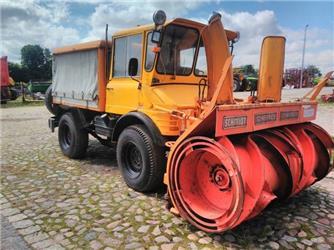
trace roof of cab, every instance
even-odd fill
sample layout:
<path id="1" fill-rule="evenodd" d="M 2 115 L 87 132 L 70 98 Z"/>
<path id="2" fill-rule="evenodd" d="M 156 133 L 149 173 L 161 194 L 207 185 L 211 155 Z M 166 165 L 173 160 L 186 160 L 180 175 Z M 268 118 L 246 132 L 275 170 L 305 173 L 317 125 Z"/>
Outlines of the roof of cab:
<path id="1" fill-rule="evenodd" d="M 112 37 L 119 37 L 133 34 L 140 33 L 145 31 L 152 30 L 155 28 L 154 24 L 150 24 L 146 25 L 140 25 L 136 27 L 128 29 L 125 29 L 114 33 Z M 208 25 L 198 22 L 189 19 L 179 18 L 174 18 L 176 19 L 167 20 L 163 26 L 166 26 L 172 23 L 188 26 L 199 29 L 200 30 Z M 236 39 L 239 35 L 237 32 L 225 29 L 227 36 L 228 40 L 232 40 Z"/>
<path id="2" fill-rule="evenodd" d="M 54 49 L 53 52 L 54 55 L 59 54 L 69 53 L 79 51 L 88 50 L 92 49 L 105 47 L 105 40 L 100 40 L 96 41 L 89 42 L 76 44 L 63 47 Z M 149 24 L 147 25 L 143 25 L 128 29 L 126 29 L 114 33 L 112 37 L 119 37 L 139 33 L 150 30 L 154 30 L 154 24 Z M 176 18 L 168 21 L 163 25 L 166 26 L 171 23 L 182 25 L 195 28 L 200 30 L 208 25 L 187 19 L 180 18 Z M 228 30 L 225 30 L 227 35 L 228 40 L 233 40 L 238 36 L 237 32 L 232 31 Z M 109 40 L 108 44 L 111 48 L 112 42 Z"/>

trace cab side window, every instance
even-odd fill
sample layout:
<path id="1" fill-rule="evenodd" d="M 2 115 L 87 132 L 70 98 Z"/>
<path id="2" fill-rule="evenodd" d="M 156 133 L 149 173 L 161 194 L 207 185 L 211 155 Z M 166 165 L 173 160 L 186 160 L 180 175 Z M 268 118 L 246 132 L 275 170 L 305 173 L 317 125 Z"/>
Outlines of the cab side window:
<path id="1" fill-rule="evenodd" d="M 153 67 L 155 57 L 155 53 L 151 50 L 155 47 L 155 45 L 151 40 L 152 36 L 152 32 L 149 32 L 147 36 L 147 42 L 146 55 L 145 70 L 147 71 L 151 71 Z"/>
<path id="2" fill-rule="evenodd" d="M 200 41 L 198 55 L 195 70 L 195 75 L 200 76 L 206 76 L 207 74 L 207 64 L 205 50 L 202 39 Z"/>
<path id="3" fill-rule="evenodd" d="M 142 52 L 142 34 L 134 35 L 124 37 L 116 38 L 114 44 L 114 54 L 113 73 L 113 77 L 129 77 L 128 72 L 128 63 L 131 58 L 137 58 L 138 62 L 138 71 L 137 76 L 140 76 L 141 72 Z"/>

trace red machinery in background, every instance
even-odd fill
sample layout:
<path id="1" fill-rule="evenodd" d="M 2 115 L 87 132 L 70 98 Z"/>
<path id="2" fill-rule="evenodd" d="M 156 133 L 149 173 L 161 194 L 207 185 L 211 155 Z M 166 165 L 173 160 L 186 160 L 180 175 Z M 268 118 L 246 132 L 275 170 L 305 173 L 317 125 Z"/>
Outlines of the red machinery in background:
<path id="1" fill-rule="evenodd" d="M 5 103 L 10 100 L 14 100 L 18 97 L 18 93 L 13 89 L 12 88 L 12 84 L 13 82 L 9 75 L 9 70 L 8 65 L 7 56 L 4 56 L 0 58 L 0 75 L 1 99 L 1 103 Z"/>

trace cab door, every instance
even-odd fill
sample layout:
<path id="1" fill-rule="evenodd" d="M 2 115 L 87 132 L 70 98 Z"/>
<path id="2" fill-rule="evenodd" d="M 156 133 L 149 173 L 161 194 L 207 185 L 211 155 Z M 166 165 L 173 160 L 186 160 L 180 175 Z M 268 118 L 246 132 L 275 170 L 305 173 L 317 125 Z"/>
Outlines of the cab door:
<path id="1" fill-rule="evenodd" d="M 139 100 L 140 90 L 138 87 L 139 83 L 131 78 L 128 74 L 128 66 L 131 58 L 136 58 L 138 61 L 138 72 L 135 78 L 141 82 L 142 74 L 143 34 L 139 33 L 125 36 L 117 37 L 113 38 L 113 57 L 111 74 L 111 78 L 107 86 L 106 113 L 124 114 L 134 110 L 137 110 L 139 105 Z"/>

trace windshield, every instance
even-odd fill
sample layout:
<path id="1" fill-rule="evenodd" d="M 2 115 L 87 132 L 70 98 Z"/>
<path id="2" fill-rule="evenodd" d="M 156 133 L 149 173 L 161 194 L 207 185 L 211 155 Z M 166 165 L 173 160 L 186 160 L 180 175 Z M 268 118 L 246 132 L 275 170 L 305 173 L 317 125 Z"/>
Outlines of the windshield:
<path id="1" fill-rule="evenodd" d="M 177 25 L 169 25 L 164 32 L 163 39 L 161 45 L 161 49 L 158 58 L 157 68 L 157 72 L 162 74 L 183 75 L 190 75 L 192 70 L 196 49 L 198 42 L 198 33 L 196 29 L 194 29 Z"/>

